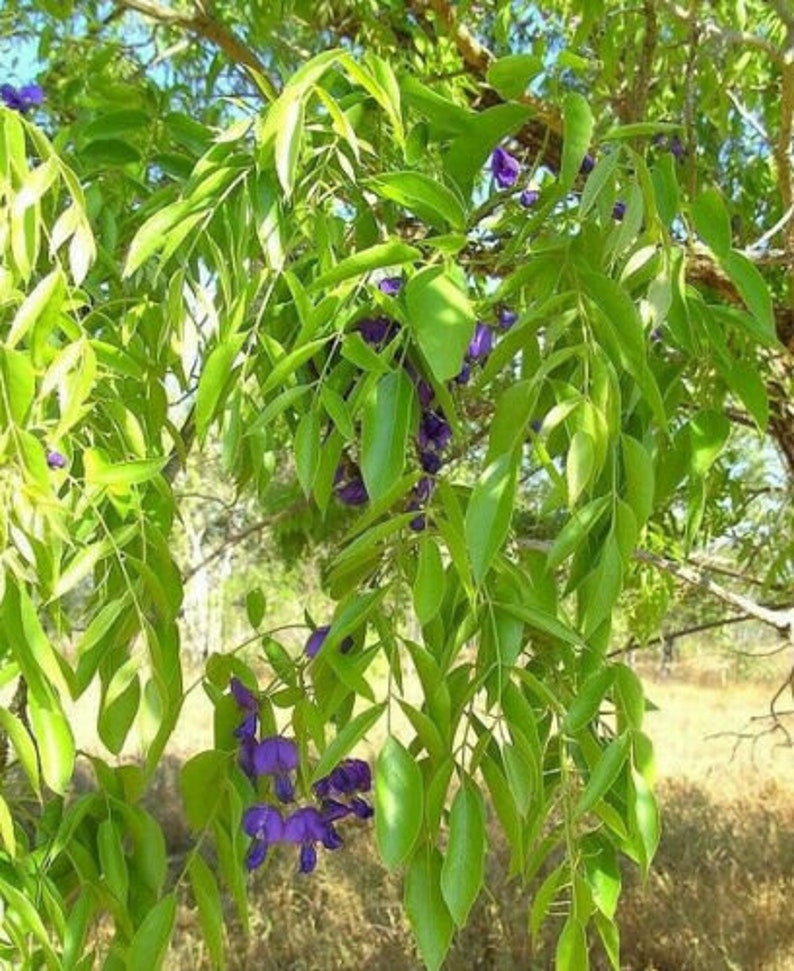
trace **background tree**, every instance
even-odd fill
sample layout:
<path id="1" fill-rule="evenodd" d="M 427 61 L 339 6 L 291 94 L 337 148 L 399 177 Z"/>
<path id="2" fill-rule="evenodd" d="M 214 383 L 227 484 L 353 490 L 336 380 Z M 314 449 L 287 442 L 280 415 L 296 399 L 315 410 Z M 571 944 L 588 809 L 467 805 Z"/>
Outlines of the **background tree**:
<path id="1" fill-rule="evenodd" d="M 175 5 L 128 0 L 71 6 L 9 3 L 0 16 L 16 52 L 30 52 L 44 105 L 20 61 L 0 115 L 0 404 L 2 464 L 2 677 L 15 699 L 0 711 L 7 765 L 0 811 L 5 958 L 24 966 L 150 968 L 164 959 L 180 884 L 191 882 L 214 961 L 223 963 L 221 891 L 245 914 L 245 866 L 260 865 L 271 843 L 299 843 L 301 869 L 313 869 L 318 844 L 337 849 L 339 828 L 368 817 L 369 770 L 349 754 L 380 720 L 389 728 L 374 774 L 375 836 L 386 866 L 405 869 L 405 903 L 424 962 L 437 968 L 481 889 L 486 807 L 492 806 L 512 846 L 511 872 L 527 878 L 554 861 L 532 910 L 536 925 L 555 902 L 567 912 L 556 955 L 559 968 L 585 968 L 591 933 L 618 967 L 618 854 L 648 868 L 659 834 L 639 679 L 616 659 L 614 614 L 624 587 L 642 599 L 649 567 L 791 635 L 791 528 L 794 205 L 791 183 L 794 18 L 785 3 L 714 3 L 707 13 L 658 0 L 635 4 L 316 3 Z M 185 764 L 181 789 L 196 843 L 180 875 L 168 879 L 160 826 L 139 804 L 184 704 L 180 618 L 187 572 L 173 556 L 185 509 L 180 474 L 218 456 L 238 496 L 262 510 L 256 523 L 219 540 L 218 551 L 269 527 L 299 524 L 312 549 L 329 550 L 322 586 L 336 604 L 332 616 L 307 620 L 305 653 L 280 640 L 255 589 L 246 605 L 270 678 L 260 686 L 236 645 L 223 645 L 207 660 L 204 687 L 216 707 L 215 747 Z M 100 684 L 99 739 L 114 756 L 137 720 L 148 727 L 147 757 L 140 768 L 91 757 L 98 790 L 67 801 L 77 752 L 62 702 Z M 94 931 L 102 913 L 114 922 L 109 946 Z M 423 688 L 417 703 L 403 689 L 411 671 Z M 408 738 L 391 729 L 399 711 L 412 727 Z"/>

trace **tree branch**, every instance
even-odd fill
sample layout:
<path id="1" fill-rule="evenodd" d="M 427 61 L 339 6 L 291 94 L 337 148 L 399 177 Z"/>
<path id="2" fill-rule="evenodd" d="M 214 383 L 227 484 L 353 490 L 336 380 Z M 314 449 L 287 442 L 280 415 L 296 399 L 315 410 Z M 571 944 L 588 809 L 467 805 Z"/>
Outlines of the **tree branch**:
<path id="1" fill-rule="evenodd" d="M 155 0 L 115 0 L 118 8 L 137 12 L 165 26 L 182 28 L 210 42 L 221 49 L 232 63 L 246 68 L 255 81 L 264 87 L 269 97 L 275 98 L 276 90 L 264 64 L 254 51 L 212 15 L 208 3 L 198 3 L 192 15 L 162 5 Z"/>

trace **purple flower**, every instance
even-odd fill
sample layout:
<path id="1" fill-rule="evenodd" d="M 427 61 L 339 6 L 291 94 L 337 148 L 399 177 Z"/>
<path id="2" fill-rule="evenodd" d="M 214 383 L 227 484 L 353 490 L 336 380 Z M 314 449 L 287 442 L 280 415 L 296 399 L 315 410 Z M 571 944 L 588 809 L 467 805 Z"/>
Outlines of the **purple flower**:
<path id="1" fill-rule="evenodd" d="M 626 212 L 626 202 L 619 200 L 614 203 L 612 214 L 612 218 L 617 221 L 622 221 Z"/>
<path id="2" fill-rule="evenodd" d="M 401 290 L 403 283 L 402 277 L 386 277 L 379 282 L 377 286 L 380 291 L 386 295 L 393 296 L 397 295 Z"/>
<path id="3" fill-rule="evenodd" d="M 339 763 L 326 778 L 329 786 L 329 793 L 334 793 L 345 795 L 370 791 L 372 784 L 371 768 L 365 760 L 349 758 Z M 325 780 L 325 779 L 320 779 L 315 785 L 315 793 Z"/>
<path id="4" fill-rule="evenodd" d="M 366 503 L 369 498 L 364 482 L 357 467 L 353 466 L 347 468 L 340 466 L 337 470 L 335 477 L 335 485 L 334 489 L 336 497 L 345 505 L 356 506 Z"/>
<path id="5" fill-rule="evenodd" d="M 410 520 L 408 525 L 411 530 L 415 532 L 420 532 L 426 530 L 427 522 L 425 514 L 419 514 Z"/>
<path id="6" fill-rule="evenodd" d="M 488 356 L 492 349 L 493 343 L 493 338 L 490 330 L 483 322 L 478 321 L 475 328 L 474 334 L 468 347 L 467 356 L 471 361 L 479 360 Z"/>
<path id="7" fill-rule="evenodd" d="M 530 208 L 534 206 L 540 198 L 540 191 L 536 189 L 525 188 L 519 195 L 519 204 L 525 208 Z"/>
<path id="8" fill-rule="evenodd" d="M 284 821 L 283 841 L 301 845 L 299 861 L 299 872 L 310 873 L 315 869 L 317 860 L 316 843 L 321 842 L 326 849 L 333 850 L 342 846 L 342 841 L 331 822 L 325 820 L 320 812 L 312 807 L 304 807 L 296 810 Z"/>
<path id="9" fill-rule="evenodd" d="M 501 308 L 498 313 L 498 318 L 500 326 L 504 329 L 509 329 L 517 322 L 519 314 L 507 308 Z"/>
<path id="10" fill-rule="evenodd" d="M 434 391 L 430 384 L 423 379 L 420 379 L 417 384 L 417 393 L 421 407 L 425 409 L 429 407 L 433 400 L 435 395 Z"/>
<path id="11" fill-rule="evenodd" d="M 358 322 L 357 328 L 363 339 L 367 343 L 371 345 L 378 345 L 391 338 L 395 332 L 397 326 L 395 322 L 389 318 L 383 316 L 375 318 L 365 318 Z"/>
<path id="12" fill-rule="evenodd" d="M 330 625 L 324 625 L 315 629 L 308 638 L 303 652 L 310 658 L 314 658 L 320 650 L 324 643 L 330 630 Z M 342 641 L 339 648 L 341 653 L 347 653 L 353 646 L 354 642 L 352 636 L 347 636 Z"/>
<path id="13" fill-rule="evenodd" d="M 518 161 L 503 148 L 497 147 L 493 152 L 491 158 L 491 172 L 497 184 L 500 188 L 505 189 L 512 187 L 516 182 L 519 176 L 520 168 Z"/>
<path id="14" fill-rule="evenodd" d="M 435 452 L 429 451 L 420 452 L 420 462 L 424 471 L 432 475 L 436 474 L 441 468 L 443 464 L 443 459 Z"/>
<path id="15" fill-rule="evenodd" d="M 309 658 L 314 658 L 322 646 L 330 630 L 330 625 L 324 625 L 315 629 L 310 635 L 305 645 L 304 652 Z"/>
<path id="16" fill-rule="evenodd" d="M 46 459 L 47 464 L 50 469 L 62 469 L 66 467 L 68 463 L 66 457 L 61 453 L 55 450 L 51 450 L 47 452 Z"/>
<path id="17" fill-rule="evenodd" d="M 7 107 L 25 114 L 32 108 L 41 105 L 44 100 L 44 90 L 37 84 L 24 85 L 18 89 L 7 83 L 0 86 L 0 98 Z"/>
<path id="18" fill-rule="evenodd" d="M 677 160 L 683 159 L 687 153 L 686 149 L 678 134 L 674 134 L 671 139 L 669 145 L 669 150 Z"/>
<path id="19" fill-rule="evenodd" d="M 424 476 L 418 480 L 412 491 L 412 494 L 417 502 L 426 502 L 430 497 L 435 486 L 434 482 L 429 476 Z"/>
<path id="20" fill-rule="evenodd" d="M 434 411 L 428 411 L 423 413 L 418 431 L 417 440 L 421 449 L 431 448 L 442 452 L 450 443 L 452 436 L 452 429 L 448 422 Z"/>
<path id="21" fill-rule="evenodd" d="M 540 433 L 542 426 L 542 419 L 532 419 L 530 422 L 530 426 L 532 430 L 536 433 Z"/>
<path id="22" fill-rule="evenodd" d="M 253 767 L 256 775 L 272 775 L 274 779 L 274 786 L 276 797 L 282 802 L 287 803 L 293 801 L 294 795 L 294 788 L 290 773 L 298 768 L 298 749 L 296 743 L 292 740 L 279 735 L 269 737 L 258 743 L 253 751 Z"/>
<path id="23" fill-rule="evenodd" d="M 256 734 L 259 705 L 255 694 L 243 684 L 241 680 L 233 676 L 230 682 L 230 690 L 238 705 L 246 713 L 243 721 L 235 730 L 234 735 L 244 741 L 254 739 Z M 240 762 L 247 774 L 252 775 L 245 766 L 252 767 L 250 746 L 245 753 L 241 750 Z"/>
<path id="24" fill-rule="evenodd" d="M 238 758 L 238 764 L 247 777 L 253 781 L 256 779 L 257 775 L 254 760 L 254 755 L 257 747 L 257 743 L 254 735 L 241 735 L 240 747 Z M 242 726 L 234 733 L 237 734 L 244 727 Z"/>
<path id="25" fill-rule="evenodd" d="M 471 369 L 469 363 L 464 363 L 459 373 L 454 379 L 457 384 L 462 385 L 468 384 L 471 376 Z"/>
<path id="26" fill-rule="evenodd" d="M 595 159 L 592 154 L 588 153 L 583 159 L 580 168 L 580 173 L 585 175 L 590 173 L 595 166 Z"/>
<path id="27" fill-rule="evenodd" d="M 266 804 L 256 804 L 244 812 L 242 820 L 243 829 L 246 834 L 254 839 L 246 858 L 246 867 L 250 871 L 261 865 L 266 857 L 269 844 L 282 840 L 284 833 L 284 822 L 278 809 Z"/>

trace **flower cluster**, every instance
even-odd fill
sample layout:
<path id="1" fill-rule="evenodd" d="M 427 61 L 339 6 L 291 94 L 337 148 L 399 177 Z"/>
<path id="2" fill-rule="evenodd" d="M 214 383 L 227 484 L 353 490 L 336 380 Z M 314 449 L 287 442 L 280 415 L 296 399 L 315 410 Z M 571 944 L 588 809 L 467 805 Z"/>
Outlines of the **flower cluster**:
<path id="1" fill-rule="evenodd" d="M 40 106 L 44 100 L 44 90 L 37 84 L 30 84 L 15 88 L 12 84 L 5 83 L 0 86 L 0 99 L 6 107 L 18 111 L 23 114 L 27 114 L 32 108 Z"/>
<path id="2" fill-rule="evenodd" d="M 258 802 L 245 809 L 242 820 L 243 832 L 252 839 L 246 858 L 246 867 L 251 872 L 263 863 L 272 844 L 285 843 L 299 847 L 299 872 L 310 873 L 317 867 L 317 843 L 329 850 L 337 849 L 344 844 L 335 824 L 349 816 L 364 821 L 373 815 L 372 805 L 361 795 L 370 791 L 372 782 L 369 764 L 359 759 L 345 759 L 328 775 L 315 782 L 312 788 L 315 804 L 301 805 L 287 813 L 269 801 Z M 234 676 L 230 683 L 230 691 L 244 716 L 234 735 L 240 739 L 240 765 L 255 784 L 264 776 L 272 776 L 274 796 L 279 803 L 290 804 L 296 802 L 294 777 L 299 765 L 298 747 L 294 741 L 279 734 L 257 740 L 258 702 L 256 695 Z"/>

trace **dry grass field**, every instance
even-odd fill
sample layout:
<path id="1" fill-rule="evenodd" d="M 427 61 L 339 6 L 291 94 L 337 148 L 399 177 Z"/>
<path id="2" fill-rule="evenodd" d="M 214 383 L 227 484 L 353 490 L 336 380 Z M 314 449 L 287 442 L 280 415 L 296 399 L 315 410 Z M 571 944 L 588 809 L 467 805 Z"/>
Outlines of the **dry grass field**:
<path id="1" fill-rule="evenodd" d="M 752 679 L 718 663 L 680 661 L 666 677 L 653 664 L 639 668 L 656 709 L 648 715 L 647 726 L 657 748 L 664 835 L 652 874 L 644 886 L 631 866 L 626 865 L 620 914 L 624 966 L 627 971 L 794 971 L 794 752 L 781 732 L 764 734 L 769 701 L 786 673 L 788 661 L 784 656 Z M 309 878 L 298 876 L 290 854 L 274 854 L 269 865 L 251 877 L 252 933 L 247 939 L 229 916 L 229 971 L 417 971 L 421 968 L 400 910 L 400 884 L 378 865 L 368 827 L 340 853 L 322 855 L 317 872 Z M 446 966 L 451 971 L 538 971 L 554 966 L 548 941 L 533 949 L 528 936 L 526 914 L 533 890 L 505 880 L 506 852 L 494 826 L 489 891 L 476 905 L 470 925 L 458 938 Z M 158 781 L 151 803 L 165 817 L 171 852 L 178 856 L 190 841 L 179 811 L 177 780 L 180 759 L 211 743 L 211 717 L 199 690 L 192 696 L 167 769 Z M 174 971 L 202 971 L 210 968 L 190 901 L 186 899 L 167 966 Z M 604 968 L 594 948 L 594 966 Z M 790 697 L 781 707 L 794 708 Z"/>

